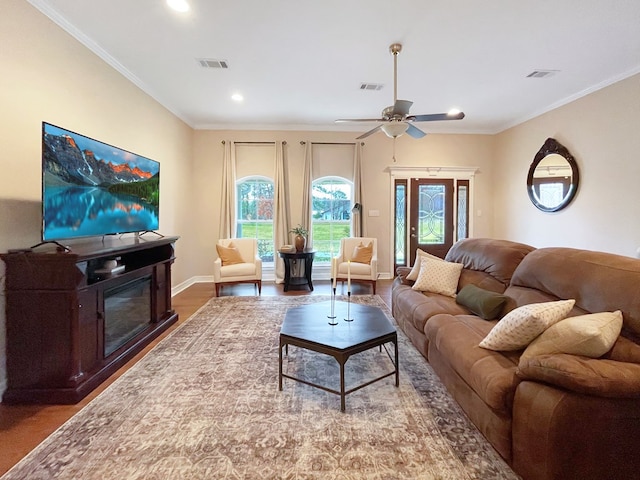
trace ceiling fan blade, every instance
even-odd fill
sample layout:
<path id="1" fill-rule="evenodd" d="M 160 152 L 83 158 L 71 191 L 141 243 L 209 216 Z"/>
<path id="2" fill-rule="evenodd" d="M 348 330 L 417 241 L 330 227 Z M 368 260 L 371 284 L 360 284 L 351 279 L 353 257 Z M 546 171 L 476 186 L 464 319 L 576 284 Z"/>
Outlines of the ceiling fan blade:
<path id="1" fill-rule="evenodd" d="M 396 100 L 393 107 L 393 115 L 400 115 L 404 116 L 409 114 L 410 107 L 411 107 L 413 103 L 412 101 L 402 100 Z"/>
<path id="2" fill-rule="evenodd" d="M 365 138 L 381 130 L 382 126 L 383 125 L 380 125 L 366 132 L 360 136 L 355 139 L 359 140 Z"/>
<path id="3" fill-rule="evenodd" d="M 408 127 L 405 133 L 406 133 L 412 137 L 418 139 L 423 137 L 426 136 L 426 133 L 411 124 L 408 124 Z"/>
<path id="4" fill-rule="evenodd" d="M 371 118 L 369 119 L 338 119 L 334 121 L 337 123 L 358 122 L 378 122 L 385 121 L 384 119 L 378 118 Z"/>
<path id="5" fill-rule="evenodd" d="M 434 114 L 412 115 L 406 118 L 409 121 L 419 122 L 432 121 L 455 120 L 464 119 L 465 115 L 462 111 L 457 113 L 453 114 L 444 113 Z"/>

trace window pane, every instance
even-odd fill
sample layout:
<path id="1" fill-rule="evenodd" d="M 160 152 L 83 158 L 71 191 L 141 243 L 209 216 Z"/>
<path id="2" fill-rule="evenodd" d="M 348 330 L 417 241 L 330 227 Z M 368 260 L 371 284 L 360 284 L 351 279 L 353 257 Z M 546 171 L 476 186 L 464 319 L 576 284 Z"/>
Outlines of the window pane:
<path id="1" fill-rule="evenodd" d="M 543 206 L 551 208 L 560 204 L 564 198 L 564 185 L 561 183 L 542 183 L 539 185 L 540 197 L 540 202 Z"/>
<path id="2" fill-rule="evenodd" d="M 422 244 L 439 245 L 443 244 L 445 240 L 444 235 L 445 230 L 444 219 L 445 193 L 445 185 L 420 185 L 418 192 L 418 203 L 419 207 L 418 224 L 418 243 Z"/>
<path id="3" fill-rule="evenodd" d="M 315 181 L 312 188 L 313 200 L 312 231 L 314 249 L 317 251 L 314 262 L 329 263 L 331 254 L 336 255 L 340 247 L 340 239 L 351 235 L 351 183 L 338 179 L 325 179 Z"/>
<path id="4" fill-rule="evenodd" d="M 258 238 L 258 254 L 264 262 L 273 262 L 274 243 L 273 238 L 273 198 L 274 184 L 270 180 L 262 179 L 249 179 L 237 183 L 237 190 L 237 238 Z"/>

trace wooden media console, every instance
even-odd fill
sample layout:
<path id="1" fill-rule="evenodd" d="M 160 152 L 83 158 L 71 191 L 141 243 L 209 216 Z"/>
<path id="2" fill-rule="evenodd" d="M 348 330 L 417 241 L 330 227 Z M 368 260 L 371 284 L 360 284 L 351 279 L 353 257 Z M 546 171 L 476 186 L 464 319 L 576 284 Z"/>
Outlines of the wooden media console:
<path id="1" fill-rule="evenodd" d="M 34 250 L 0 255 L 6 266 L 7 389 L 2 397 L 4 403 L 37 403 L 70 404 L 77 403 L 179 318 L 171 306 L 171 266 L 175 259 L 174 244 L 179 237 L 162 237 L 149 240 L 136 236 L 131 238 L 111 238 L 72 245 L 69 251 L 60 250 L 39 253 Z"/>

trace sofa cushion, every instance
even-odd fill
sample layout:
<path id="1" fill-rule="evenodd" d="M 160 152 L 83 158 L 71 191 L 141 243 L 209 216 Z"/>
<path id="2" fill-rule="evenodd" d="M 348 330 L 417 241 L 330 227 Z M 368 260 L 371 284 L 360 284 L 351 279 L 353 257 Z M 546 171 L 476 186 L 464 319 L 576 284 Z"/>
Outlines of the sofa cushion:
<path id="1" fill-rule="evenodd" d="M 622 327 L 622 315 L 620 311 L 614 312 L 604 312 L 567 318 L 549 327 L 526 348 L 521 357 L 521 361 L 539 355 L 561 353 L 586 356 L 593 358 L 599 358 L 611 349 L 619 335 Z"/>
<path id="2" fill-rule="evenodd" d="M 254 275 L 256 272 L 256 265 L 252 263 L 236 263 L 238 264 L 224 265 L 221 268 L 222 275 L 227 278 L 232 277 Z"/>
<path id="3" fill-rule="evenodd" d="M 446 358 L 451 367 L 480 398 L 492 409 L 500 412 L 509 416 L 516 387 L 520 380 L 516 375 L 519 355 L 513 352 L 501 353 L 480 348 L 477 343 L 486 335 L 495 323 L 481 319 L 472 315 L 462 315 L 454 316 L 446 314 L 433 316 L 427 323 L 425 330 L 426 335 L 429 341 L 429 350 L 435 348 L 439 350 L 441 356 Z"/>
<path id="4" fill-rule="evenodd" d="M 559 301 L 524 305 L 513 310 L 503 317 L 480 343 L 481 347 L 488 349 L 500 351 L 512 351 L 524 348 L 534 339 L 550 326 L 563 319 L 569 314 L 575 302 L 574 300 L 563 300 Z"/>
<path id="5" fill-rule="evenodd" d="M 470 313 L 468 309 L 456 303 L 454 298 L 427 292 L 421 292 L 414 290 L 407 286 L 400 285 L 395 288 L 393 295 L 393 302 L 394 316 L 398 319 L 403 319 L 399 323 L 409 322 L 417 331 L 424 333 L 426 322 L 433 316 L 441 313 L 466 314 Z"/>
<path id="6" fill-rule="evenodd" d="M 606 359 L 595 359 L 566 354 L 553 354 L 533 357 L 521 362 L 516 373 L 520 378 L 542 382 L 587 395 L 593 395 L 605 397 L 625 397 L 640 398 L 640 364 L 620 362 Z"/>
<path id="7" fill-rule="evenodd" d="M 457 263 L 447 262 L 440 259 L 436 260 L 428 257 L 422 257 L 420 271 L 414 285 L 411 287 L 415 290 L 425 291 L 455 297 L 461 270 L 464 265 Z"/>
<path id="8" fill-rule="evenodd" d="M 466 307 L 472 312 L 486 320 L 493 320 L 499 316 L 503 307 L 507 300 L 506 296 L 480 288 L 472 284 L 463 287 L 456 296 L 456 302 Z"/>
<path id="9" fill-rule="evenodd" d="M 475 285 L 480 288 L 498 293 L 504 293 L 506 288 L 504 284 L 485 272 L 477 271 L 463 268 L 458 285 L 458 291 L 470 284 Z"/>
<path id="10" fill-rule="evenodd" d="M 372 266 L 369 264 L 360 263 L 351 261 L 352 262 L 343 262 L 337 265 L 337 270 L 341 277 L 340 280 L 346 280 L 342 277 L 348 277 L 349 271 L 350 271 L 352 279 L 357 278 L 367 277 L 371 278 L 371 272 Z"/>
<path id="11" fill-rule="evenodd" d="M 421 265 L 421 260 L 423 257 L 427 257 L 437 261 L 444 261 L 444 260 L 436 256 L 430 254 L 420 249 L 416 249 L 416 255 L 415 259 L 414 264 L 410 272 L 406 277 L 407 281 L 408 280 L 416 281 L 418 277 L 420 271 Z"/>
<path id="12" fill-rule="evenodd" d="M 602 358 L 608 359 L 621 362 L 635 363 L 640 364 L 640 345 L 637 343 L 622 336 L 619 336 L 616 340 L 613 346 Z"/>
<path id="13" fill-rule="evenodd" d="M 575 299 L 577 307 L 589 313 L 620 310 L 623 315 L 623 321 L 626 328 L 640 335 L 640 294 L 637 286 L 640 282 L 640 259 L 608 253 L 568 248 L 551 247 L 534 250 L 525 257 L 513 273 L 512 286 L 525 287 L 532 290 L 546 293 L 556 298 Z"/>
<path id="14" fill-rule="evenodd" d="M 526 255 L 535 249 L 531 246 L 506 240 L 485 238 L 470 238 L 456 242 L 445 256 L 445 260 L 463 264 L 465 269 L 484 273 L 503 285 L 503 290 L 510 282 L 513 272 Z"/>

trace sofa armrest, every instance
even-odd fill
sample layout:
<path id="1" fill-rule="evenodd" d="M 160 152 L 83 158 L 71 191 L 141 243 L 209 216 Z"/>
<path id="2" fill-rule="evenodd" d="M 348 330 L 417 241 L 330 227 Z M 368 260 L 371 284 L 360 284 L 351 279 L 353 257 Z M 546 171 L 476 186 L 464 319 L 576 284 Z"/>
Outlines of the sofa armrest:
<path id="1" fill-rule="evenodd" d="M 221 269 L 222 263 L 220 258 L 216 258 L 213 265 L 214 281 L 214 282 L 219 283 L 221 280 Z"/>
<path id="2" fill-rule="evenodd" d="M 377 264 L 378 266 L 377 254 L 374 252 L 370 261 L 371 271 L 371 276 L 372 280 L 377 280 L 378 276 L 378 271 Z"/>
<path id="3" fill-rule="evenodd" d="M 256 254 L 254 261 L 254 262 L 256 266 L 256 277 L 260 279 L 262 278 L 262 259 L 257 255 Z"/>
<path id="4" fill-rule="evenodd" d="M 411 272 L 411 268 L 402 266 L 401 267 L 397 267 L 396 271 L 396 275 L 399 279 L 401 284 L 406 285 L 413 285 L 414 283 L 413 281 L 409 280 L 406 278 L 409 274 Z"/>
<path id="5" fill-rule="evenodd" d="M 640 364 L 628 363 L 605 359 L 594 359 L 580 356 L 565 354 L 552 354 L 533 357 L 529 359 L 521 360 L 516 374 L 524 380 L 533 380 L 560 387 L 564 389 L 582 394 L 614 398 L 640 398 Z"/>
<path id="6" fill-rule="evenodd" d="M 605 398 L 572 392 L 537 382 L 521 381 L 515 392 L 512 422 L 512 467 L 524 478 L 533 480 L 548 479 L 576 480 L 637 478 L 640 468 L 640 400 L 631 398 Z"/>

